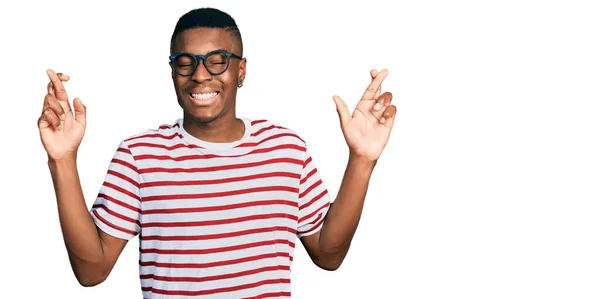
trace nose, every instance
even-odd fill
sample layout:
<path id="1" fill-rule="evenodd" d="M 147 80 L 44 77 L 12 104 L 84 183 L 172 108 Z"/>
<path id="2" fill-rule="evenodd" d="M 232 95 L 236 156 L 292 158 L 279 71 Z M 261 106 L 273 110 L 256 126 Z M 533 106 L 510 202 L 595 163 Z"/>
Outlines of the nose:
<path id="1" fill-rule="evenodd" d="M 211 80 L 213 76 L 213 75 L 209 73 L 203 62 L 203 60 L 198 60 L 198 65 L 195 71 L 192 75 L 192 80 L 193 80 L 200 83 L 204 81 Z"/>

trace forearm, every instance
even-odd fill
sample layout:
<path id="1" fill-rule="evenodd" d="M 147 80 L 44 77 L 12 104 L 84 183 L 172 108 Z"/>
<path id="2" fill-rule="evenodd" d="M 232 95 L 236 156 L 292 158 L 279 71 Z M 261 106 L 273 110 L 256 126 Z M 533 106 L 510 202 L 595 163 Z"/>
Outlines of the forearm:
<path id="1" fill-rule="evenodd" d="M 362 212 L 370 178 L 376 163 L 375 161 L 368 161 L 362 158 L 351 155 L 337 196 L 326 217 L 320 234 L 319 243 L 319 247 L 321 251 L 338 255 L 345 256 L 358 225 Z"/>
<path id="2" fill-rule="evenodd" d="M 59 160 L 58 161 L 52 160 L 48 162 L 54 185 L 57 201 L 60 224 L 72 267 L 75 274 L 80 282 L 101 279 L 97 276 L 103 276 L 103 266 L 105 263 L 102 242 L 96 227 L 87 207 L 84 198 L 76 166 L 76 158 Z"/>

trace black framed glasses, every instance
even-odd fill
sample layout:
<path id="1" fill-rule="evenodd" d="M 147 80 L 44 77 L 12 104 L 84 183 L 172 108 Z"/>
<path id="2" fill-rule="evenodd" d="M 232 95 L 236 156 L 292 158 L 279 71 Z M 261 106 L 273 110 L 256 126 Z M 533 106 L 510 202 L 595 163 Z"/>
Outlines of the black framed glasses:
<path id="1" fill-rule="evenodd" d="M 239 56 L 222 49 L 220 49 L 208 53 L 205 55 L 195 55 L 185 52 L 177 53 L 169 56 L 170 62 L 173 69 L 178 75 L 185 76 L 191 76 L 196 70 L 199 64 L 199 60 L 202 60 L 203 64 L 209 73 L 215 76 L 223 73 L 229 68 L 230 60 L 232 58 L 243 59 Z"/>

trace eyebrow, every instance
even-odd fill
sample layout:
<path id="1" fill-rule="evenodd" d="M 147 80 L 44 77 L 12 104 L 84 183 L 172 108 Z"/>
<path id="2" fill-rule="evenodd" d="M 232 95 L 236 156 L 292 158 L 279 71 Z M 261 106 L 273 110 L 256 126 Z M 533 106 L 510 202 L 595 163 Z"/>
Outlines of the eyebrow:
<path id="1" fill-rule="evenodd" d="M 187 51 L 181 51 L 173 53 L 173 54 L 182 53 L 188 53 L 194 55 L 206 55 L 212 52 L 220 50 L 226 51 L 234 54 L 236 54 L 226 49 L 222 48 L 216 48 L 218 49 L 213 49 L 207 52 L 203 53 L 200 54 Z"/>

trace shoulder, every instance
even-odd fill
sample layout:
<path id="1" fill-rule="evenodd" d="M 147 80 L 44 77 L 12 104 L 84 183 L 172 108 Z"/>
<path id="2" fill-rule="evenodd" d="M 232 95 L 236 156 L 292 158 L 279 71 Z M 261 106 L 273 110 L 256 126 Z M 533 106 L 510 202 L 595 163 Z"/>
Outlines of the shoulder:
<path id="1" fill-rule="evenodd" d="M 164 123 L 156 126 L 156 127 L 143 130 L 122 140 L 122 144 L 129 147 L 133 144 L 144 142 L 147 143 L 165 143 L 166 141 L 173 140 L 180 135 L 181 120 L 179 119 L 171 123 Z"/>
<path id="2" fill-rule="evenodd" d="M 267 119 L 253 119 L 249 120 L 251 124 L 251 135 L 259 140 L 263 140 L 270 139 L 277 140 L 284 143 L 289 142 L 298 144 L 306 148 L 306 143 L 299 133 L 292 129 L 286 126 L 272 121 Z"/>

